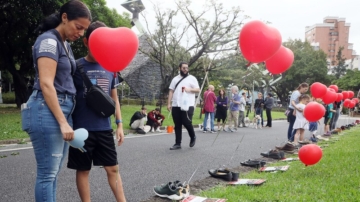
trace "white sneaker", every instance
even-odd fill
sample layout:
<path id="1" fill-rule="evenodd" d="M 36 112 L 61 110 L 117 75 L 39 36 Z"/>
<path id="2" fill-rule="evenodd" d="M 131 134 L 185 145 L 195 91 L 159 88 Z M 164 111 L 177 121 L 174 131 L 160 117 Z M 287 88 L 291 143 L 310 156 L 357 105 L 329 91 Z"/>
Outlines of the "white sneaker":
<path id="1" fill-rule="evenodd" d="M 155 132 L 153 128 L 152 128 L 150 132 L 154 133 Z"/>
<path id="2" fill-rule="evenodd" d="M 163 132 L 159 129 L 161 128 L 157 128 L 156 132 Z"/>

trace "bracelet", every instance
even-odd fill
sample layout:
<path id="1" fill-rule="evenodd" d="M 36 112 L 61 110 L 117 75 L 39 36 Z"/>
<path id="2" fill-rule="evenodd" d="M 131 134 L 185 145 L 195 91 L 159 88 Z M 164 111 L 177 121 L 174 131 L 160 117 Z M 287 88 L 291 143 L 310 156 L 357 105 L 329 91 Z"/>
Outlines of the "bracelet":
<path id="1" fill-rule="evenodd" d="M 116 120 L 115 123 L 117 124 L 122 123 L 122 120 Z"/>

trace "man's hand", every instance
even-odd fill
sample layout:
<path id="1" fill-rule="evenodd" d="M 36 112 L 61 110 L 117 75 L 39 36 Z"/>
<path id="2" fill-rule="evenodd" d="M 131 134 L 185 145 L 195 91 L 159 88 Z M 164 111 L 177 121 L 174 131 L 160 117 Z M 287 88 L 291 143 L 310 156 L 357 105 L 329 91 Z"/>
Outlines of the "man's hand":
<path id="1" fill-rule="evenodd" d="M 167 108 L 169 112 L 170 110 L 171 112 L 172 107 L 171 104 L 168 104 Z"/>
<path id="2" fill-rule="evenodd" d="M 161 119 L 157 121 L 160 125 L 162 120 L 161 121 Z"/>
<path id="3" fill-rule="evenodd" d="M 116 130 L 116 137 L 118 144 L 119 147 L 124 141 L 124 134 L 122 126 L 123 125 L 119 126 L 118 127 Z"/>

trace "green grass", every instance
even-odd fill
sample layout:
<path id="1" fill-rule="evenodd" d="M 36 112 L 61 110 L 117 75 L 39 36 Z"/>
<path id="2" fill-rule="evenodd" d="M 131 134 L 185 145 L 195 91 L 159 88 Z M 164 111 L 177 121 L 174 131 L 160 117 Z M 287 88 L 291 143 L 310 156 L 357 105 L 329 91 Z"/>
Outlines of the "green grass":
<path id="1" fill-rule="evenodd" d="M 25 132 L 21 130 L 21 119 L 20 110 L 15 107 L 0 107 L 0 140 L 29 138 Z M 130 129 L 129 122 L 130 124 L 130 119 L 135 111 L 139 111 L 141 107 L 140 105 L 122 105 L 122 109 L 123 127 L 125 131 Z M 169 117 L 169 113 L 166 108 L 167 107 L 163 107 L 162 112 L 165 117 L 165 122 L 164 120 L 163 126 L 174 125 L 172 119 L 171 114 Z M 200 112 L 201 108 L 197 107 L 193 117 L 193 124 L 195 125 L 203 123 L 204 114 L 200 120 Z M 283 112 L 272 112 L 272 119 L 286 118 Z M 146 105 L 148 111 L 157 108 L 154 106 Z M 112 126 L 115 130 L 116 127 L 113 115 L 112 118 Z M 253 117 L 253 113 L 249 113 L 249 117 Z M 264 113 L 264 119 L 266 119 L 265 111 Z"/>
<path id="2" fill-rule="evenodd" d="M 360 165 L 359 155 L 360 151 L 359 145 L 360 141 L 358 134 L 360 129 L 359 128 L 346 131 L 346 135 L 340 137 L 340 141 L 333 143 L 329 143 L 328 147 L 324 148 L 323 152 L 323 156 L 320 162 L 316 165 L 305 167 L 300 161 L 296 161 L 288 163 L 283 162 L 279 162 L 273 165 L 290 165 L 289 170 L 285 172 L 271 173 L 259 173 L 255 171 L 239 176 L 240 178 L 251 179 L 266 179 L 267 181 L 262 185 L 257 187 L 245 186 L 237 186 L 217 187 L 201 193 L 200 195 L 212 198 L 226 198 L 229 202 L 242 201 L 314 201 L 318 202 L 327 201 L 359 201 L 360 193 L 360 177 L 359 173 Z"/>

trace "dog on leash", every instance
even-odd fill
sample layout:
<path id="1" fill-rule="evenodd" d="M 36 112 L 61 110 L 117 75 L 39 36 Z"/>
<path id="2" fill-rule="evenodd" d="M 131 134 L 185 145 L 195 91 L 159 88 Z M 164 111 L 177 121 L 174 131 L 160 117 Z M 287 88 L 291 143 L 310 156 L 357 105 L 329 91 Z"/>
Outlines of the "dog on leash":
<path id="1" fill-rule="evenodd" d="M 257 129 L 259 128 L 260 130 L 262 128 L 261 123 L 261 116 L 260 115 L 256 115 L 253 120 L 252 124 L 256 130 Z"/>

